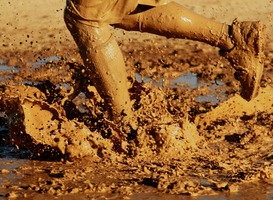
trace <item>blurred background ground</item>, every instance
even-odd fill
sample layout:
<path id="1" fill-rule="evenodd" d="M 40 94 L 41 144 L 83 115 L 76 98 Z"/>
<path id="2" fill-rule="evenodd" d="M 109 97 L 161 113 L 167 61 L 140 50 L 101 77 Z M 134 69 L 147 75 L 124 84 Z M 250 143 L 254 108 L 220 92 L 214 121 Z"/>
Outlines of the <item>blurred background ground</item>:
<path id="1" fill-rule="evenodd" d="M 1 26 L 0 39 L 0 52 L 10 49 L 19 50 L 27 47 L 29 48 L 33 48 L 33 51 L 38 50 L 41 48 L 50 46 L 52 47 L 61 48 L 68 45 L 75 45 L 63 22 L 63 12 L 65 4 L 65 0 L 46 0 L 42 1 L 32 0 L 10 0 L 8 1 L 0 1 L 0 22 Z M 272 39 L 272 33 L 273 3 L 269 0 L 243 0 L 239 1 L 235 0 L 197 0 L 193 1 L 189 0 L 175 0 L 175 1 L 204 16 L 218 21 L 230 24 L 234 18 L 238 18 L 239 21 L 248 20 L 261 20 L 268 26 L 268 34 L 267 39 L 271 41 Z M 147 34 L 142 34 L 140 38 L 145 38 Z M 268 48 L 273 48 L 272 46 L 268 45 Z"/>

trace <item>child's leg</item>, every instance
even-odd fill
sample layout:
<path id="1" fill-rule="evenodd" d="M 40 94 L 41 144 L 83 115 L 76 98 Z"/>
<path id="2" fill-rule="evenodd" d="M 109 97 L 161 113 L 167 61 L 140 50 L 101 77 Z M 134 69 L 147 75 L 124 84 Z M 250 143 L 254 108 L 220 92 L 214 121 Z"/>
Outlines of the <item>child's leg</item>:
<path id="1" fill-rule="evenodd" d="M 125 113 L 130 118 L 132 115 L 132 107 L 128 91 L 128 86 L 127 77 L 125 69 L 125 65 L 121 51 L 117 43 L 112 36 L 109 26 L 107 25 L 100 27 L 93 27 L 79 23 L 72 18 L 66 12 L 65 17 L 66 24 L 78 46 L 80 51 L 80 54 L 86 67 L 86 72 L 90 77 L 96 88 L 108 107 L 109 110 L 112 110 L 112 119 L 117 120 Z"/>

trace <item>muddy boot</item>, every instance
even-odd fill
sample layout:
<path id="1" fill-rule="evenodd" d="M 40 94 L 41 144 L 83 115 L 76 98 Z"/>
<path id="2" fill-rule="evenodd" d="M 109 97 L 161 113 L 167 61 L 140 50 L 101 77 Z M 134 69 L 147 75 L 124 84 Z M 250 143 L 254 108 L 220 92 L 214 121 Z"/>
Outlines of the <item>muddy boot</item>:
<path id="1" fill-rule="evenodd" d="M 240 81 L 241 85 L 241 91 L 240 95 L 245 99 L 249 101 L 256 97 L 259 91 L 260 83 L 263 72 L 264 60 L 264 31 L 265 27 L 262 23 L 258 22 L 239 22 L 235 19 L 230 27 L 230 36 L 234 44 L 234 46 L 231 50 L 227 51 L 220 51 L 221 55 L 228 59 L 236 71 L 234 75 L 236 79 Z"/>

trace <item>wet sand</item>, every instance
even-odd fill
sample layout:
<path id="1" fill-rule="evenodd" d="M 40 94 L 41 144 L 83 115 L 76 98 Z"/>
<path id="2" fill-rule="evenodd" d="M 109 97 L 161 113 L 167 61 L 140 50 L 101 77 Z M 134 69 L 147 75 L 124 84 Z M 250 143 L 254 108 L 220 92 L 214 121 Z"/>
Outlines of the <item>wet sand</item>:
<path id="1" fill-rule="evenodd" d="M 83 66 L 74 42 L 65 27 L 62 16 L 64 1 L 57 2 L 48 0 L 42 5 L 36 1 L 29 3 L 10 1 L 4 4 L 0 3 L 1 12 L 0 19 L 4 31 L 0 35 L 1 48 L 0 52 L 1 76 L 1 111 L 6 114 L 1 116 L 1 145 L 0 198 L 33 198 L 46 199 L 54 197 L 59 199 L 92 198 L 135 199 L 139 198 L 182 199 L 272 199 L 272 134 L 273 100 L 272 79 L 273 39 L 271 35 L 272 25 L 272 3 L 268 1 L 224 2 L 218 1 L 196 1 L 194 6 L 188 1 L 183 1 L 183 5 L 203 15 L 221 22 L 230 23 L 236 17 L 240 20 L 261 20 L 268 26 L 265 51 L 265 71 L 262 79 L 261 90 L 257 98 L 249 103 L 239 96 L 240 89 L 239 84 L 233 77 L 234 72 L 227 60 L 218 55 L 218 49 L 202 43 L 123 31 L 115 29 L 114 34 L 120 45 L 125 58 L 131 97 L 134 101 L 135 114 L 140 125 L 137 132 L 131 131 L 129 135 L 124 135 L 123 129 L 107 119 L 107 112 L 103 106 L 103 102 L 89 80 L 82 71 Z M 81 92 L 73 101 L 68 98 L 73 87 Z"/>

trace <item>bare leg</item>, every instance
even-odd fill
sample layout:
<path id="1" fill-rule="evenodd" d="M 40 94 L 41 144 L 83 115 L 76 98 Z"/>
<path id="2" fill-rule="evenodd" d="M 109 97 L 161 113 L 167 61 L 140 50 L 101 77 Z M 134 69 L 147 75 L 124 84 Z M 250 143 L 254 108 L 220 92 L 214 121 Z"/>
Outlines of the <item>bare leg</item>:
<path id="1" fill-rule="evenodd" d="M 128 91 L 127 82 L 127 77 L 125 69 L 125 65 L 121 51 L 117 43 L 112 36 L 108 24 L 101 27 L 93 27 L 76 22 L 67 14 L 65 14 L 65 19 L 67 26 L 75 40 L 79 48 L 81 56 L 86 67 L 86 71 L 92 80 L 101 97 L 105 100 L 108 109 L 112 111 L 112 119 L 119 120 L 122 114 L 126 115 L 130 118 L 132 115 L 132 107 Z"/>
<path id="2" fill-rule="evenodd" d="M 221 47 L 221 49 L 228 50 L 234 46 L 229 36 L 229 26 L 225 24 L 220 23 L 210 20 L 195 13 L 187 9 L 181 5 L 174 2 L 172 2 L 165 5 L 154 7 L 145 11 L 130 15 L 126 16 L 120 24 L 114 25 L 127 30 L 135 30 L 152 33 L 168 37 L 177 38 L 196 40 L 198 41 L 205 42 L 213 46 Z"/>

